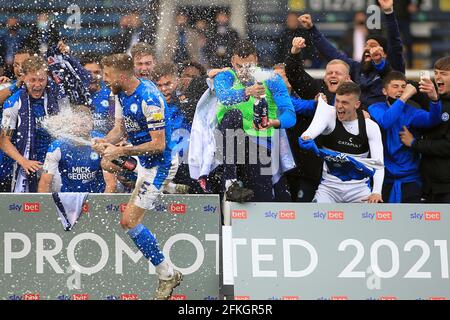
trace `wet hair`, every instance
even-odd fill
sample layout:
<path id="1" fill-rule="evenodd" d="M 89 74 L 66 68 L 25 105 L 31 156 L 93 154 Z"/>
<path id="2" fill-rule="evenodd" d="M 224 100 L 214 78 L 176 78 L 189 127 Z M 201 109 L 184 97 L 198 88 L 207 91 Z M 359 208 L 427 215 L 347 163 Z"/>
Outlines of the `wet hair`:
<path id="1" fill-rule="evenodd" d="M 342 95 L 353 94 L 355 95 L 359 98 L 361 94 L 361 90 L 359 86 L 355 83 L 353 82 L 342 82 L 338 87 L 336 91 L 336 95 Z"/>
<path id="2" fill-rule="evenodd" d="M 178 72 L 177 67 L 175 64 L 171 63 L 163 63 L 156 65 L 152 73 L 152 80 L 154 81 L 158 81 L 161 77 L 165 76 L 170 75 L 178 76 Z"/>
<path id="3" fill-rule="evenodd" d="M 48 66 L 46 61 L 41 57 L 36 55 L 33 55 L 25 60 L 22 65 L 22 70 L 24 75 L 29 73 L 36 72 L 43 69 L 48 70 Z"/>
<path id="4" fill-rule="evenodd" d="M 76 104 L 78 105 L 72 105 L 72 109 L 74 113 L 82 113 L 86 115 L 87 116 L 92 117 L 92 111 L 88 106 L 80 104 Z"/>
<path id="5" fill-rule="evenodd" d="M 383 77 L 382 82 L 383 88 L 386 88 L 392 81 L 399 80 L 407 82 L 407 80 L 406 76 L 402 73 L 398 71 L 392 71 L 388 73 Z"/>
<path id="6" fill-rule="evenodd" d="M 151 55 L 149 56 L 155 57 L 155 53 L 151 45 L 145 42 L 139 42 L 132 46 L 131 51 L 131 55 L 133 59 L 140 56 Z"/>
<path id="7" fill-rule="evenodd" d="M 129 75 L 133 75 L 134 73 L 134 66 L 132 58 L 129 55 L 125 54 L 114 54 L 105 57 L 101 60 L 101 64 L 103 68 L 106 67 L 110 67 L 114 69 L 125 73 Z"/>
<path id="8" fill-rule="evenodd" d="M 254 55 L 257 56 L 257 52 L 256 48 L 253 44 L 253 43 L 248 40 L 239 40 L 234 46 L 232 56 L 236 55 L 241 58 L 246 58 L 250 56 L 250 55 Z"/>
<path id="9" fill-rule="evenodd" d="M 101 60 L 101 57 L 97 54 L 90 52 L 88 53 L 86 53 L 80 57 L 80 61 L 83 66 L 94 63 L 96 64 L 100 64 Z"/>
<path id="10" fill-rule="evenodd" d="M 34 51 L 29 48 L 23 47 L 25 48 L 22 48 L 14 53 L 14 56 L 20 54 L 30 54 L 28 55 L 32 56 L 36 53 Z"/>
<path id="11" fill-rule="evenodd" d="M 437 60 L 434 65 L 434 69 L 449 71 L 450 71 L 450 55 L 448 55 L 444 57 Z"/>

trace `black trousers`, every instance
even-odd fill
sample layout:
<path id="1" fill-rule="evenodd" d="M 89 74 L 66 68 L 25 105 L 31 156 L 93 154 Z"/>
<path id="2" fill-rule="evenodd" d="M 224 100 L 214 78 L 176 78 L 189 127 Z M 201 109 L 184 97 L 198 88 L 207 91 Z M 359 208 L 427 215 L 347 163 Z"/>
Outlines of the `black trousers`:
<path id="1" fill-rule="evenodd" d="M 402 203 L 419 203 L 421 202 L 422 194 L 422 187 L 418 184 L 414 182 L 410 182 L 412 183 L 403 183 L 402 186 Z M 393 184 L 384 184 L 382 190 L 382 197 L 384 202 L 387 203 L 389 202 L 389 198 L 390 194 Z"/>
<path id="2" fill-rule="evenodd" d="M 180 163 L 176 174 L 173 180 L 173 183 L 180 184 L 188 185 L 190 188 L 190 193 L 193 194 L 200 194 L 204 193 L 198 182 L 190 177 L 189 169 L 189 165 L 185 163 Z"/>
<path id="3" fill-rule="evenodd" d="M 9 175 L 0 179 L 0 192 L 8 193 L 12 193 L 11 192 L 12 176 L 9 176 Z"/>
<path id="4" fill-rule="evenodd" d="M 432 194 L 428 202 L 431 203 L 450 203 L 450 193 L 442 193 L 438 194 Z"/>
<path id="5" fill-rule="evenodd" d="M 225 113 L 219 128 L 222 134 L 223 148 L 223 164 L 224 171 L 222 184 L 225 191 L 225 181 L 231 179 L 236 179 L 242 182 L 245 187 L 254 191 L 254 197 L 249 201 L 256 202 L 267 202 L 273 200 L 272 176 L 270 173 L 269 175 L 271 163 L 270 162 L 271 150 L 263 143 L 269 139 L 261 139 L 243 134 L 243 117 L 240 110 L 234 109 Z M 232 135 L 238 131 L 242 132 L 241 133 L 242 140 Z M 244 159 L 243 163 L 238 163 L 238 159 Z M 234 142 L 230 148 L 232 140 Z"/>
<path id="6" fill-rule="evenodd" d="M 286 175 L 287 180 L 291 196 L 291 201 L 296 202 L 312 202 L 316 191 L 320 182 L 318 180 L 305 177 L 301 175 L 298 169 L 288 172 Z"/>

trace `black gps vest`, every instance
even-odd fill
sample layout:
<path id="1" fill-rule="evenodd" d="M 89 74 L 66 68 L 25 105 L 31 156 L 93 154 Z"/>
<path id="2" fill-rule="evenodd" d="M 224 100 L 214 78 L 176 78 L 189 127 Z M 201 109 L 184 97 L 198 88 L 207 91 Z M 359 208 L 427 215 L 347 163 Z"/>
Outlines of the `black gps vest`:
<path id="1" fill-rule="evenodd" d="M 359 133 L 358 135 L 354 135 L 347 131 L 344 127 L 341 121 L 336 118 L 336 123 L 334 131 L 330 134 L 321 136 L 322 145 L 328 149 L 338 152 L 356 155 L 363 154 L 370 151 L 370 149 L 367 136 L 366 125 L 364 116 L 362 112 L 357 112 L 358 119 Z"/>

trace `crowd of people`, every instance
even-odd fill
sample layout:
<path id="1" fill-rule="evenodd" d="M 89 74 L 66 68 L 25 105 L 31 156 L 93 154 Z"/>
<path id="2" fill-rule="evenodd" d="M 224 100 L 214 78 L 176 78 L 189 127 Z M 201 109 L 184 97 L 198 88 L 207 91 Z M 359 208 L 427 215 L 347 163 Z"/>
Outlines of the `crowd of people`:
<path id="1" fill-rule="evenodd" d="M 152 209 L 156 194 L 219 193 L 224 200 L 242 202 L 287 202 L 450 203 L 450 56 L 443 57 L 434 63 L 434 82 L 425 71 L 418 83 L 405 77 L 404 43 L 410 44 L 401 31 L 392 0 L 378 0 L 384 16 L 383 33 L 363 32 L 353 39 L 352 53 L 340 51 L 317 29 L 310 14 L 288 13 L 288 24 L 301 26 L 301 32 L 287 31 L 274 55 L 278 61 L 270 71 L 258 66 L 258 50 L 251 41 L 241 38 L 230 26 L 227 12 L 218 12 L 216 19 L 218 36 L 212 42 L 188 26 L 186 12 L 179 12 L 162 56 L 157 56 L 153 47 L 140 32 L 120 35 L 115 54 L 103 56 L 93 53 L 73 56 L 67 43 L 54 39 L 54 29 L 45 37 L 18 39 L 3 57 L 13 68 L 13 77 L 1 77 L 0 103 L 2 130 L 0 138 L 0 192 L 90 192 L 101 193 L 130 192 L 131 199 L 122 223 L 128 230 L 136 230 L 145 209 Z M 60 121 L 65 108 L 70 108 L 73 115 L 64 126 L 71 127 L 70 136 L 56 136 L 45 127 L 49 120 Z M 327 64 L 323 79 L 314 79 L 305 68 L 323 63 Z M 355 28 L 360 27 L 363 17 L 355 17 Z M 140 25 L 129 17 L 123 24 Z M 203 163 L 201 170 L 196 170 L 199 161 Z M 12 20 L 10 31 L 15 32 Z"/>

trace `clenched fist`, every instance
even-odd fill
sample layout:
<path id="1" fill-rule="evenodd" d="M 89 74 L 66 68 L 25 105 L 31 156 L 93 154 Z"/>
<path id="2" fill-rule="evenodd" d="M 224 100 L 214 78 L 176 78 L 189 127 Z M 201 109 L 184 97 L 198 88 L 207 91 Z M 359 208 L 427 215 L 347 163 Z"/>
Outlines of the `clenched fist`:
<path id="1" fill-rule="evenodd" d="M 291 52 L 292 54 L 296 54 L 300 53 L 301 49 L 306 48 L 305 39 L 301 37 L 295 37 L 294 39 L 293 37 L 292 44 Z"/>
<path id="2" fill-rule="evenodd" d="M 378 47 L 374 47 L 370 48 L 370 54 L 371 58 L 375 64 L 379 64 L 382 60 L 382 59 L 386 57 L 386 55 L 383 48 L 380 46 L 376 46 Z"/>
<path id="3" fill-rule="evenodd" d="M 411 97 L 417 93 L 417 89 L 412 85 L 411 84 L 407 84 L 403 93 L 401 97 L 400 98 L 402 101 L 406 103 Z"/>
<path id="4" fill-rule="evenodd" d="M 378 0 L 378 2 L 380 6 L 385 13 L 391 13 L 393 10 L 393 0 Z"/>
<path id="5" fill-rule="evenodd" d="M 312 19 L 310 14 L 302 14 L 298 19 L 302 27 L 308 30 L 312 28 L 313 26 L 313 24 Z"/>

